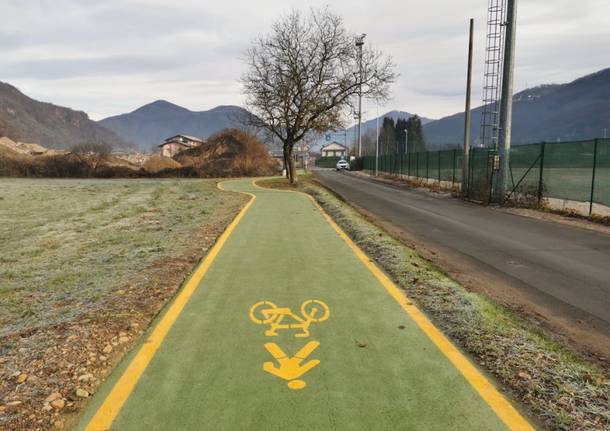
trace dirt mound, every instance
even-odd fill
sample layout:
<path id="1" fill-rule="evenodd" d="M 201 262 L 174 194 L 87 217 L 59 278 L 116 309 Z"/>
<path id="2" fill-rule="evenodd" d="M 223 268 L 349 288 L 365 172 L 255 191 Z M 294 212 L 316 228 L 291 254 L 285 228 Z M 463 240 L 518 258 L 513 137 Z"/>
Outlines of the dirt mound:
<path id="1" fill-rule="evenodd" d="M 0 137 L 0 154 L 5 155 L 23 154 L 24 153 L 14 141 L 7 137 Z"/>
<path id="2" fill-rule="evenodd" d="M 197 172 L 201 177 L 228 177 L 273 175 L 279 171 L 279 165 L 270 154 L 264 144 L 256 137 L 238 129 L 227 129 L 212 136 L 201 146 L 187 149 L 174 156 L 174 159 L 186 168 L 190 168 Z"/>
<path id="3" fill-rule="evenodd" d="M 146 172 L 155 174 L 166 169 L 176 169 L 181 167 L 181 164 L 176 161 L 172 159 L 167 157 L 163 157 L 159 155 L 153 155 L 147 160 L 143 163 L 142 167 Z"/>

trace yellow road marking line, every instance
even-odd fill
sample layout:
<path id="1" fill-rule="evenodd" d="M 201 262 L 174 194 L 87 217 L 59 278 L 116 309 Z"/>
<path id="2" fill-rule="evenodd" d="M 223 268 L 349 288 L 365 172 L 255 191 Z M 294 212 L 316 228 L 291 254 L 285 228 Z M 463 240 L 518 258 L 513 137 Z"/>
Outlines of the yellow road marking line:
<path id="1" fill-rule="evenodd" d="M 298 193 L 307 196 L 335 231 L 352 250 L 359 259 L 385 288 L 390 295 L 400 304 L 403 309 L 415 322 L 437 347 L 461 373 L 508 428 L 517 431 L 534 431 L 533 427 L 514 407 L 464 355 L 453 344 L 408 298 L 406 294 L 395 285 L 391 280 L 337 224 L 331 217 L 311 195 L 298 191 L 264 188 L 252 181 L 255 187 L 273 191 Z"/>
<path id="2" fill-rule="evenodd" d="M 104 401 L 86 427 L 84 431 L 105 431 L 110 429 L 114 420 L 133 390 L 135 386 L 173 325 L 224 245 L 257 197 L 253 193 L 241 192 L 249 195 L 251 198 L 225 230 L 190 278 L 144 343 L 107 396 Z M 220 182 L 217 187 L 224 190 Z"/>

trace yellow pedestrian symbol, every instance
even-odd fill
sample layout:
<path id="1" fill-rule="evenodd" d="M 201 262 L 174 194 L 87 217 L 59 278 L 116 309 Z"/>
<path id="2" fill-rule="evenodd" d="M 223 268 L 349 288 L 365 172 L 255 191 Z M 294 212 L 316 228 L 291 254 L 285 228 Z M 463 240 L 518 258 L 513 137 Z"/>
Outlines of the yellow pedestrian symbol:
<path id="1" fill-rule="evenodd" d="M 284 351 L 275 343 L 266 343 L 265 347 L 270 354 L 278 361 L 279 368 L 272 362 L 265 362 L 262 367 L 266 372 L 288 381 L 287 385 L 290 389 L 297 390 L 302 389 L 306 386 L 306 382 L 298 378 L 303 375 L 320 363 L 320 361 L 316 359 L 311 360 L 302 365 L 300 364 L 321 344 L 316 341 L 309 341 L 293 358 L 288 358 Z"/>
<path id="2" fill-rule="evenodd" d="M 249 311 L 250 319 L 258 325 L 270 325 L 265 331 L 265 336 L 270 337 L 277 336 L 279 330 L 298 330 L 294 332 L 294 337 L 309 337 L 311 323 L 318 323 L 326 321 L 330 315 L 330 309 L 325 303 L 319 300 L 311 299 L 303 302 L 300 308 L 300 315 L 294 312 L 288 307 L 279 307 L 271 301 L 259 301 L 252 306 Z M 264 346 L 277 362 L 264 362 L 263 370 L 288 382 L 287 386 L 294 391 L 305 388 L 307 384 L 301 377 L 321 362 L 317 359 L 312 359 L 302 364 L 315 349 L 321 344 L 317 341 L 310 341 L 296 353 L 293 357 L 289 357 L 276 343 L 265 343 Z"/>
<path id="3" fill-rule="evenodd" d="M 277 330 L 299 329 L 302 331 L 295 333 L 294 337 L 310 337 L 309 327 L 313 323 L 323 322 L 329 318 L 330 314 L 329 307 L 323 302 L 319 300 L 308 300 L 303 302 L 300 309 L 301 315 L 296 314 L 289 307 L 277 307 L 277 305 L 269 301 L 262 301 L 258 302 L 251 307 L 249 312 L 251 320 L 257 324 L 269 324 L 269 328 L 265 331 L 265 335 L 269 337 L 278 335 Z"/>

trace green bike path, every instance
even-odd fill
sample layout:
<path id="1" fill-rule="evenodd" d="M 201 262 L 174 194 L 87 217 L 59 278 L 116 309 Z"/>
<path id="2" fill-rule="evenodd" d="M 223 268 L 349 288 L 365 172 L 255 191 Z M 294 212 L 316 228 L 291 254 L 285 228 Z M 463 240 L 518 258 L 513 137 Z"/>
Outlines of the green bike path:
<path id="1" fill-rule="evenodd" d="M 531 429 L 529 425 L 495 389 L 462 357 L 449 361 L 447 342 L 432 339 L 388 290 L 367 264 L 306 195 L 255 188 L 249 179 L 224 182 L 224 189 L 245 192 L 257 196 L 217 246 L 217 253 L 207 268 L 199 268 L 193 278 L 204 276 L 193 288 L 189 298 L 179 296 L 164 316 L 160 316 L 155 327 L 98 392 L 76 429 L 85 430 L 306 430 L 482 430 Z M 270 332 L 272 322 L 294 324 Z M 253 311 L 256 321 L 250 317 L 251 307 L 266 300 Z M 301 311 L 301 304 L 314 299 L 305 306 L 305 315 Z M 466 372 L 459 366 L 466 362 Z"/>

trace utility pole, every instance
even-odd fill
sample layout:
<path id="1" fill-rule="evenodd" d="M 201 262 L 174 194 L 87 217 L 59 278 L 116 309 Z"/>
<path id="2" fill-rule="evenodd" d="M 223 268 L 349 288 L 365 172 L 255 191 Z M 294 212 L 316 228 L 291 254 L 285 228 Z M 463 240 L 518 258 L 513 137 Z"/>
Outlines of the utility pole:
<path id="1" fill-rule="evenodd" d="M 468 55 L 467 80 L 466 100 L 465 111 L 464 140 L 462 176 L 462 195 L 467 197 L 468 188 L 469 166 L 470 135 L 471 127 L 471 99 L 472 77 L 473 49 L 474 18 L 470 20 L 469 44 Z"/>
<path id="2" fill-rule="evenodd" d="M 494 201 L 500 204 L 504 203 L 509 175 L 512 125 L 512 108 L 515 54 L 517 11 L 517 0 L 507 0 L 507 7 L 504 54 L 503 73 L 502 93 L 500 117 L 500 136 L 498 147 L 499 168 L 494 189 Z"/>
<path id="3" fill-rule="evenodd" d="M 367 34 L 363 34 L 356 39 L 356 45 L 359 51 L 358 55 L 359 63 L 359 73 L 358 108 L 358 157 L 361 157 L 361 133 L 362 111 L 362 90 L 363 72 L 362 68 L 363 54 L 363 50 L 364 40 Z"/>

